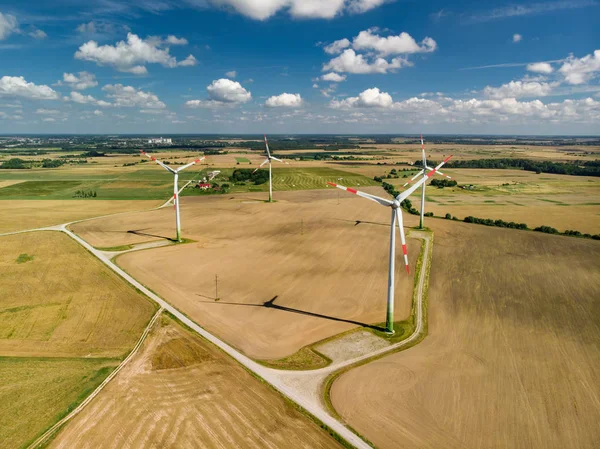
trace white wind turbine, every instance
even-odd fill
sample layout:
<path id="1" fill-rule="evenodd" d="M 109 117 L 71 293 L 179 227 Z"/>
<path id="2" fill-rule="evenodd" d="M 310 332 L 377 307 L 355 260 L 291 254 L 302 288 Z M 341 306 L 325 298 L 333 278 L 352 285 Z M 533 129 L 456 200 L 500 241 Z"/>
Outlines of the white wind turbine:
<path id="1" fill-rule="evenodd" d="M 421 133 L 422 155 L 422 159 L 423 169 L 421 170 L 402 186 L 404 187 L 408 186 L 411 182 L 421 175 L 425 178 L 428 177 L 424 170 L 426 169 L 430 171 L 434 169 L 427 165 L 426 157 L 424 148 L 424 144 L 422 135 Z M 424 182 L 422 185 L 421 209 L 420 216 L 420 227 L 422 230 L 424 221 L 425 197 L 425 191 L 426 185 Z M 442 173 L 438 171 L 437 174 L 444 176 L 449 179 L 453 179 L 451 177 Z"/>
<path id="2" fill-rule="evenodd" d="M 263 163 L 261 163 L 259 167 L 255 169 L 253 173 L 263 166 L 268 163 L 269 165 L 269 202 L 272 202 L 272 165 L 271 160 L 275 160 L 289 165 L 289 163 L 275 157 L 270 154 L 268 142 L 265 134 L 264 138 L 266 149 L 267 157 Z"/>
<path id="3" fill-rule="evenodd" d="M 178 190 L 178 183 L 179 173 L 184 170 L 196 164 L 205 159 L 204 156 L 176 169 L 170 167 L 144 151 L 140 150 L 141 154 L 143 154 L 174 175 L 174 193 L 172 198 L 174 202 L 174 206 L 176 211 L 176 223 L 177 241 L 181 243 L 181 222 L 180 217 L 179 196 L 180 190 Z"/>
<path id="4" fill-rule="evenodd" d="M 393 326 L 394 300 L 395 264 L 395 231 L 396 221 L 398 222 L 405 264 L 407 273 L 410 273 L 407 252 L 403 223 L 402 212 L 400 204 L 420 186 L 441 168 L 452 156 L 450 156 L 441 163 L 430 171 L 407 190 L 399 194 L 393 201 L 362 192 L 333 183 L 328 182 L 328 184 L 370 200 L 374 201 L 385 207 L 391 207 L 392 213 L 390 236 L 389 267 L 388 288 L 386 323 L 386 329 L 388 333 L 393 334 L 394 330 Z"/>

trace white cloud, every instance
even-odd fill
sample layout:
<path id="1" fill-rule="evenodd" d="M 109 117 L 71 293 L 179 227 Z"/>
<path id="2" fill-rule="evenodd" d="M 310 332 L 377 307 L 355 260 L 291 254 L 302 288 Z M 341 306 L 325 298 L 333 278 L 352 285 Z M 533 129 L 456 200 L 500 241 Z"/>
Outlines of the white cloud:
<path id="1" fill-rule="evenodd" d="M 184 67 L 188 67 L 197 65 L 198 61 L 197 60 L 194 56 L 190 54 L 186 59 L 177 63 L 177 66 Z"/>
<path id="2" fill-rule="evenodd" d="M 350 47 L 351 43 L 347 38 L 342 38 L 344 39 L 337 40 L 330 44 L 324 47 L 324 51 L 329 54 L 338 54 L 342 52 L 346 48 Z"/>
<path id="3" fill-rule="evenodd" d="M 231 103 L 243 103 L 248 102 L 251 98 L 251 93 L 248 91 L 238 82 L 223 78 L 218 80 L 214 80 L 207 88 L 210 99 L 218 102 Z"/>
<path id="4" fill-rule="evenodd" d="M 47 38 L 48 37 L 46 33 L 43 30 L 37 29 L 36 30 L 29 32 L 28 35 L 36 39 L 42 40 Z"/>
<path id="5" fill-rule="evenodd" d="M 188 66 L 195 65 L 196 59 L 191 55 L 183 61 L 178 62 L 169 52 L 169 48 L 164 46 L 164 42 L 156 39 L 149 39 L 145 40 L 132 33 L 128 33 L 127 37 L 127 41 L 121 41 L 113 46 L 109 45 L 104 45 L 100 46 L 96 41 L 91 40 L 80 46 L 78 51 L 74 54 L 76 59 L 92 61 L 101 66 L 113 66 L 117 71 L 139 74 L 146 74 L 147 70 L 144 64 L 156 63 L 169 68 L 173 68 L 179 66 Z"/>
<path id="6" fill-rule="evenodd" d="M 321 80 L 325 81 L 336 82 L 342 82 L 346 80 L 346 76 L 344 75 L 340 75 L 334 72 L 331 72 L 321 76 Z"/>
<path id="7" fill-rule="evenodd" d="M 104 86 L 102 90 L 106 92 L 108 98 L 112 99 L 114 107 L 138 107 L 148 109 L 163 109 L 167 106 L 155 94 L 137 89 L 131 86 L 125 86 L 121 84 L 117 84 Z"/>
<path id="8" fill-rule="evenodd" d="M 265 101 L 265 106 L 270 107 L 301 107 L 303 102 L 300 94 L 283 93 L 277 96 L 272 96 Z"/>
<path id="9" fill-rule="evenodd" d="M 315 83 L 312 85 L 313 88 L 318 89 L 319 87 L 319 85 Z"/>
<path id="10" fill-rule="evenodd" d="M 103 100 L 98 100 L 90 95 L 84 95 L 78 92 L 72 91 L 69 96 L 64 97 L 64 101 L 72 101 L 79 104 L 89 104 L 104 107 L 112 106 L 112 104 Z"/>
<path id="11" fill-rule="evenodd" d="M 377 7 L 384 3 L 386 0 L 192 0 L 192 3 L 196 4 L 202 7 L 209 3 L 217 7 L 221 7 L 228 10 L 232 10 L 254 19 L 261 20 L 265 20 L 281 11 L 286 11 L 292 16 L 298 18 L 323 18 L 330 19 L 345 12 L 354 13 L 362 13 Z"/>
<path id="12" fill-rule="evenodd" d="M 77 73 L 79 74 L 77 75 L 70 73 L 63 73 L 63 80 L 56 83 L 60 85 L 64 84 L 75 90 L 84 90 L 98 85 L 95 75 L 85 71 Z"/>
<path id="13" fill-rule="evenodd" d="M 60 98 L 60 95 L 50 87 L 45 85 L 38 85 L 26 81 L 23 77 L 3 76 L 0 80 L 0 96 L 17 96 L 39 100 L 56 100 Z"/>
<path id="14" fill-rule="evenodd" d="M 483 92 L 486 96 L 493 99 L 514 98 L 547 96 L 557 84 L 555 83 L 536 82 L 516 81 L 512 81 L 499 87 L 486 86 Z"/>
<path id="15" fill-rule="evenodd" d="M 597 2 L 593 0 L 558 0 L 556 1 L 551 1 L 532 3 L 525 5 L 514 4 L 509 6 L 496 8 L 489 11 L 472 15 L 469 19 L 470 22 L 484 22 L 504 19 L 513 17 L 537 15 L 559 10 L 581 8 L 589 6 L 596 6 Z"/>
<path id="16" fill-rule="evenodd" d="M 8 14 L 2 14 L 0 11 L 0 40 L 4 40 L 10 35 L 18 31 L 18 22 L 15 16 Z"/>
<path id="17" fill-rule="evenodd" d="M 418 44 L 411 35 L 405 32 L 396 35 L 385 37 L 375 34 L 378 31 L 375 27 L 361 32 L 353 39 L 352 46 L 355 50 L 372 50 L 383 56 L 402 54 L 423 53 L 432 52 L 436 50 L 437 44 L 432 38 L 426 37 Z"/>
<path id="18" fill-rule="evenodd" d="M 521 34 L 515 33 L 512 38 L 513 43 L 517 43 L 521 41 L 523 37 Z"/>
<path id="19" fill-rule="evenodd" d="M 598 72 L 600 72 L 600 50 L 595 50 L 593 54 L 586 55 L 582 58 L 577 58 L 570 54 L 566 61 L 558 70 L 564 77 L 566 83 L 574 85 L 584 84 L 597 76 Z"/>
<path id="20" fill-rule="evenodd" d="M 39 108 L 39 109 L 36 110 L 36 114 L 43 115 L 59 115 L 61 112 L 59 110 L 55 110 Z"/>
<path id="21" fill-rule="evenodd" d="M 102 111 L 98 110 L 94 110 L 93 113 L 96 116 L 102 116 L 104 115 Z"/>
<path id="22" fill-rule="evenodd" d="M 51 123 L 56 122 L 56 119 L 51 117 L 46 118 L 42 119 L 43 122 Z"/>
<path id="23" fill-rule="evenodd" d="M 549 74 L 553 72 L 553 68 L 549 63 L 545 62 L 539 62 L 535 63 L 531 63 L 527 65 L 526 70 L 529 71 L 537 73 L 545 74 Z"/>
<path id="24" fill-rule="evenodd" d="M 237 74 L 237 73 L 234 69 L 233 71 L 229 71 L 225 73 L 226 76 L 231 79 L 236 78 Z"/>
<path id="25" fill-rule="evenodd" d="M 188 44 L 188 40 L 184 38 L 177 38 L 177 37 L 173 35 L 169 35 L 166 40 L 166 43 L 173 45 L 186 45 Z"/>
<path id="26" fill-rule="evenodd" d="M 340 101 L 334 100 L 330 103 L 330 107 L 337 109 L 348 109 L 357 107 L 362 108 L 390 108 L 393 104 L 393 99 L 388 93 L 382 92 L 377 88 L 370 88 L 360 93 L 358 97 L 350 97 Z"/>
<path id="27" fill-rule="evenodd" d="M 356 74 L 369 74 L 378 73 L 383 74 L 406 66 L 410 66 L 413 64 L 401 57 L 395 58 L 388 62 L 385 58 L 374 58 L 371 63 L 362 54 L 356 54 L 353 49 L 346 49 L 342 54 L 323 65 L 323 71 L 327 71 L 344 72 Z"/>

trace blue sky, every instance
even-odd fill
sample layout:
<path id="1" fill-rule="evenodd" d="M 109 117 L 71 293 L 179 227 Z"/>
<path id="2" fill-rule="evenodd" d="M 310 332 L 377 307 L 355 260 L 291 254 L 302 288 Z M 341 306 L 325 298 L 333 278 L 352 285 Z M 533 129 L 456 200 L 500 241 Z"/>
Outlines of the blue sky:
<path id="1" fill-rule="evenodd" d="M 183 0 L 94 1 L 66 0 L 17 2 L 0 0 L 0 133 L 411 133 L 600 134 L 600 2 L 593 0 L 530 2 L 428 2 L 401 0 Z"/>

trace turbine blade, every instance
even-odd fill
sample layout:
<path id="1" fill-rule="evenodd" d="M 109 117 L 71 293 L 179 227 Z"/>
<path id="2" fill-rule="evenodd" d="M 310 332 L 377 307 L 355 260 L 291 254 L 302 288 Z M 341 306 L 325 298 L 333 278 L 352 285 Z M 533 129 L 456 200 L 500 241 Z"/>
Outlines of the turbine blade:
<path id="1" fill-rule="evenodd" d="M 280 159 L 273 156 L 271 156 L 271 159 L 275 160 L 279 162 L 284 163 L 289 165 L 290 164 L 286 161 Z"/>
<path id="2" fill-rule="evenodd" d="M 140 150 L 140 152 L 141 154 L 146 156 L 168 171 L 170 171 L 171 173 L 175 173 L 177 172 L 173 169 L 149 154 L 142 150 Z"/>
<path id="3" fill-rule="evenodd" d="M 407 248 L 403 224 L 403 222 L 402 211 L 400 207 L 397 214 L 398 220 L 398 225 L 399 227 L 401 240 L 402 248 L 405 264 L 407 274 L 410 274 L 410 270 L 408 261 Z"/>
<path id="4" fill-rule="evenodd" d="M 354 189 L 339 185 L 331 182 L 327 182 L 327 184 L 349 192 L 370 200 L 377 202 L 384 206 L 391 206 L 394 202 L 377 196 L 358 191 Z"/>
<path id="5" fill-rule="evenodd" d="M 402 201 L 412 194 L 414 191 L 429 179 L 453 156 L 451 155 L 447 158 L 432 170 L 430 171 L 423 177 L 407 190 L 398 195 L 396 199 L 399 201 Z"/>
<path id="6" fill-rule="evenodd" d="M 177 173 L 178 172 L 185 170 L 185 169 L 198 163 L 205 159 L 204 155 L 203 157 L 200 158 L 195 160 L 194 161 L 183 166 L 177 169 Z"/>
<path id="7" fill-rule="evenodd" d="M 260 169 L 258 168 L 260 168 L 265 165 L 265 164 L 269 162 L 269 159 L 266 159 L 264 162 L 259 165 L 260 166 L 256 168 L 253 172 L 254 173 Z"/>
<path id="8" fill-rule="evenodd" d="M 421 135 L 422 154 L 422 160 L 424 169 L 427 166 L 426 159 L 425 151 L 424 147 L 424 143 L 422 134 Z"/>
<path id="9" fill-rule="evenodd" d="M 265 133 L 264 138 L 267 154 L 270 158 L 271 157 L 270 153 L 267 139 L 266 135 Z"/>
<path id="10" fill-rule="evenodd" d="M 415 180 L 418 177 L 424 173 L 424 170 L 420 170 L 417 174 L 412 177 L 409 181 L 405 183 L 402 187 L 405 187 Z"/>

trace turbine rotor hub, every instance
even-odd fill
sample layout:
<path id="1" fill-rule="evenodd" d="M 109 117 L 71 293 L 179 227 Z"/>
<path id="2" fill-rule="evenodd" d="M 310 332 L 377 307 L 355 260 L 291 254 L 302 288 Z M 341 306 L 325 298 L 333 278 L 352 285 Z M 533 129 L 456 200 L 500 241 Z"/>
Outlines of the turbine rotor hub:
<path id="1" fill-rule="evenodd" d="M 393 209 L 397 209 L 400 208 L 400 202 L 398 200 L 394 199 L 392 206 Z"/>

